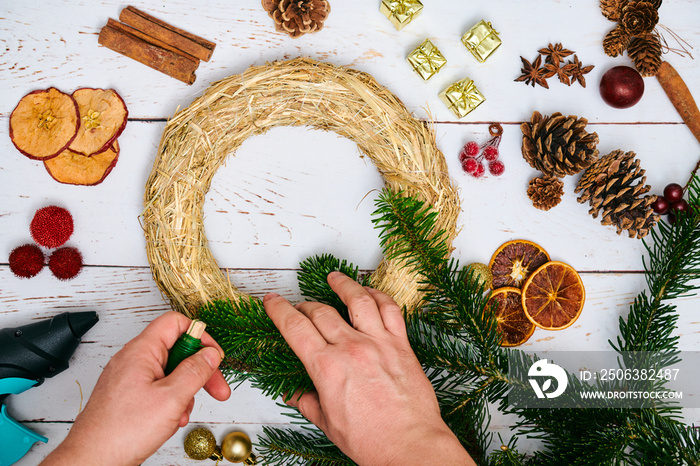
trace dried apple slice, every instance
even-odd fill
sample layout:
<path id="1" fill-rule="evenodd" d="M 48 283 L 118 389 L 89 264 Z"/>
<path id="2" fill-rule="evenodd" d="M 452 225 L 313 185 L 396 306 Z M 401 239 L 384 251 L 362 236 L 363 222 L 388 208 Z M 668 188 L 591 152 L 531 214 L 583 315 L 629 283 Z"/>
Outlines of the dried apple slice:
<path id="1" fill-rule="evenodd" d="M 101 183 L 111 171 L 117 163 L 119 152 L 119 148 L 118 141 L 114 141 L 111 147 L 104 151 L 88 156 L 83 155 L 68 149 L 64 151 L 56 157 L 44 161 L 45 167 L 50 175 L 57 181 L 61 183 L 67 184 L 91 186 Z"/>
<path id="2" fill-rule="evenodd" d="M 80 123 L 78 105 L 71 96 L 52 87 L 45 90 L 36 90 L 24 96 L 17 105 L 10 116 L 10 123 L 9 134 L 14 145 L 22 154 L 32 159 L 45 160 L 56 156 L 66 149 L 76 136 Z"/>
<path id="3" fill-rule="evenodd" d="M 112 89 L 81 88 L 75 91 L 72 95 L 78 105 L 80 114 L 80 125 L 77 136 L 71 143 L 68 148 L 73 151 L 85 155 L 89 155 L 107 150 L 122 132 L 127 124 L 128 111 L 123 99 Z"/>

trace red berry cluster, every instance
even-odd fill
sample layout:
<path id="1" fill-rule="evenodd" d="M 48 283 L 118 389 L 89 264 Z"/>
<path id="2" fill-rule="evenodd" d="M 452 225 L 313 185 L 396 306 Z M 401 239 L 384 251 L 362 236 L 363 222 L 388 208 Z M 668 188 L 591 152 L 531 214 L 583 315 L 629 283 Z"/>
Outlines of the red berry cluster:
<path id="1" fill-rule="evenodd" d="M 671 183 L 665 187 L 662 196 L 658 196 L 656 201 L 651 205 L 655 212 L 661 215 L 668 214 L 668 219 L 671 224 L 675 223 L 677 214 L 680 212 L 687 212 L 689 209 L 689 205 L 687 201 L 683 199 L 684 191 L 683 187 L 676 183 Z"/>
<path id="2" fill-rule="evenodd" d="M 499 146 L 503 130 L 501 125 L 494 123 L 488 128 L 492 138 L 484 144 L 480 145 L 473 141 L 467 142 L 460 153 L 459 158 L 463 170 L 476 178 L 482 177 L 485 173 L 486 169 L 484 165 L 484 159 L 488 164 L 488 168 L 490 173 L 495 176 L 499 176 L 504 172 L 505 166 L 499 159 Z"/>
<path id="3" fill-rule="evenodd" d="M 71 279 L 78 275 L 83 266 L 82 255 L 75 247 L 60 247 L 67 242 L 73 232 L 73 220 L 71 215 L 66 209 L 56 206 L 48 206 L 37 211 L 30 225 L 30 232 L 33 239 L 40 245 L 50 249 L 58 248 L 51 253 L 48 260 L 48 266 L 52 273 L 60 280 L 66 280 Z M 12 272 L 20 278 L 31 278 L 38 274 L 44 267 L 46 260 L 44 253 L 36 244 L 25 244 L 12 250 L 9 257 L 9 265 Z"/>

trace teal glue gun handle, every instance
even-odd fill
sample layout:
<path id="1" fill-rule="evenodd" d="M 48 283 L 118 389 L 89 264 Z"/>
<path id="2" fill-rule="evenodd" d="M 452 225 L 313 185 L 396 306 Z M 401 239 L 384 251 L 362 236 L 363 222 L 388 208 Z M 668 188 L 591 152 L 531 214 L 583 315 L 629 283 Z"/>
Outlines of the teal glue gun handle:
<path id="1" fill-rule="evenodd" d="M 7 412 L 6 406 L 3 403 L 0 407 L 0 466 L 8 466 L 13 464 L 25 455 L 34 444 L 40 441 L 46 443 L 48 439 L 30 430 L 11 418 Z M 38 384 L 38 380 L 18 378 L 6 378 L 0 380 L 0 403 L 8 394 L 18 394 Z"/>

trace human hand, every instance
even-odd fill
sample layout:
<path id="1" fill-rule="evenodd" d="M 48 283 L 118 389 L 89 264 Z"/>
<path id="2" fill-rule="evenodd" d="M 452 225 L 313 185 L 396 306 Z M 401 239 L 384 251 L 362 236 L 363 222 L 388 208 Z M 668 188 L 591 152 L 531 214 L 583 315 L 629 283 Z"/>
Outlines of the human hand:
<path id="1" fill-rule="evenodd" d="M 191 320 L 181 314 L 171 311 L 157 318 L 146 327 L 142 333 L 129 342 L 109 361 L 98 380 L 86 407 L 78 416 L 66 439 L 45 461 L 43 465 L 85 464 L 98 465 L 138 465 L 151 455 L 181 427 L 187 425 L 194 403 L 194 396 L 202 387 L 220 402 L 230 397 L 230 388 L 218 368 L 223 352 L 217 343 L 206 332 L 201 339 L 204 348 L 180 363 L 170 375 L 164 376 L 164 367 L 168 358 L 168 352 L 180 335 L 187 331 Z"/>
<path id="2" fill-rule="evenodd" d="M 267 294 L 263 301 L 267 313 L 304 365 L 314 383 L 316 391 L 291 396 L 287 404 L 297 407 L 304 416 L 325 432 L 329 439 L 358 464 L 387 465 L 426 464 L 425 455 L 429 455 L 431 463 L 457 465 L 475 464 L 442 419 L 435 393 L 408 341 L 405 324 L 400 308 L 387 294 L 365 287 L 339 272 L 332 272 L 327 279 L 329 284 L 348 307 L 352 326 L 348 325 L 333 307 L 313 302 L 303 302 L 294 307 L 287 300 L 276 294 Z"/>

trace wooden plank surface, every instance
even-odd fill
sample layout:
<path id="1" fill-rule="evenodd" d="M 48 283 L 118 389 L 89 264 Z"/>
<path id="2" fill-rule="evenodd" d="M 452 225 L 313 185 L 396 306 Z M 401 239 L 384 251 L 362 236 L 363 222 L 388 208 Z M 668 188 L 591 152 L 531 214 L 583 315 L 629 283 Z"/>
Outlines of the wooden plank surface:
<path id="1" fill-rule="evenodd" d="M 422 16 L 399 32 L 379 13 L 377 0 L 331 1 L 332 11 L 323 31 L 294 40 L 277 32 L 257 0 L 191 2 L 134 1 L 134 7 L 218 44 L 211 60 L 200 65 L 194 85 L 186 85 L 98 45 L 96 36 L 109 17 L 117 18 L 124 4 L 110 0 L 98 2 L 7 0 L 0 7 L 0 275 L 0 329 L 69 310 L 95 309 L 102 319 L 78 350 L 68 371 L 45 384 L 8 400 L 11 415 L 51 439 L 49 445 L 37 445 L 18 465 L 35 465 L 64 437 L 107 361 L 121 346 L 169 307 L 151 278 L 140 220 L 144 188 L 166 120 L 189 103 L 214 81 L 270 61 L 303 55 L 366 71 L 397 95 L 417 117 L 433 120 L 438 143 L 460 195 L 463 209 L 454 254 L 461 262 L 486 261 L 502 242 L 516 238 L 528 238 L 544 246 L 553 258 L 567 262 L 581 271 L 588 295 L 584 312 L 574 326 L 562 332 L 537 331 L 524 348 L 540 351 L 605 349 L 634 296 L 643 289 L 642 243 L 619 235 L 590 216 L 572 193 L 578 177 L 566 177 L 564 202 L 549 212 L 534 210 L 524 192 L 535 172 L 522 158 L 520 124 L 534 112 L 575 114 L 589 119 L 589 130 L 599 133 L 601 154 L 617 149 L 635 151 L 656 194 L 670 181 L 684 184 L 700 156 L 698 145 L 653 77 L 646 79 L 644 99 L 632 109 L 614 110 L 603 103 L 598 94 L 598 80 L 609 67 L 630 63 L 627 57 L 613 59 L 603 54 L 601 40 L 613 24 L 601 16 L 597 1 L 556 0 L 541 2 L 498 0 L 465 6 L 455 0 L 426 3 Z M 300 300 L 295 274 L 299 261 L 315 253 L 330 252 L 371 270 L 382 257 L 369 217 L 382 180 L 370 161 L 360 157 L 354 144 L 334 134 L 303 128 L 279 128 L 247 140 L 215 177 L 205 203 L 205 228 L 213 253 L 238 287 L 258 297 L 271 290 Z M 117 166 L 102 184 L 91 188 L 62 185 L 52 180 L 40 163 L 23 157 L 11 144 L 8 133 L 8 117 L 20 98 L 31 90 L 53 86 L 69 93 L 80 87 L 113 87 L 123 96 L 131 116 L 120 141 L 122 151 Z M 28 227 L 35 210 L 49 204 L 63 205 L 73 213 L 77 230 L 69 242 L 83 252 L 87 267 L 75 280 L 60 283 L 46 270 L 31 280 L 20 280 L 11 273 L 6 261 L 11 249 L 30 240 Z M 265 425 L 287 423 L 276 404 L 244 385 L 223 405 L 200 393 L 192 418 L 194 424 L 211 428 L 219 438 L 236 427 L 255 437 Z M 587 77 L 587 88 L 550 81 L 550 89 L 534 88 L 513 81 L 520 73 L 520 56 L 534 60 L 538 49 L 556 41 L 575 51 L 583 63 L 596 65 Z M 505 133 L 500 147 L 506 171 L 502 177 L 476 180 L 461 172 L 456 155 L 467 140 L 486 141 L 490 121 L 502 122 Z M 660 10 L 661 23 L 686 40 L 696 54 L 700 46 L 700 1 L 666 0 Z M 436 96 L 447 85 L 466 76 L 473 78 L 488 100 L 465 119 L 457 120 Z M 486 63 L 478 63 L 458 41 L 464 31 L 482 18 L 492 22 L 504 44 Z M 425 83 L 408 66 L 404 57 L 428 36 L 449 60 L 443 71 Z M 700 348 L 699 298 L 678 300 L 680 348 L 695 351 Z M 670 53 L 664 56 L 680 73 L 696 97 L 700 97 L 700 68 L 694 60 Z M 182 451 L 183 429 L 145 464 L 191 464 Z M 512 419 L 494 416 L 493 430 L 507 436 Z M 700 409 L 684 412 L 688 422 L 700 422 Z M 672 47 L 678 48 L 668 32 L 663 32 Z"/>

